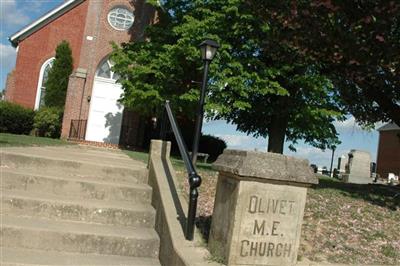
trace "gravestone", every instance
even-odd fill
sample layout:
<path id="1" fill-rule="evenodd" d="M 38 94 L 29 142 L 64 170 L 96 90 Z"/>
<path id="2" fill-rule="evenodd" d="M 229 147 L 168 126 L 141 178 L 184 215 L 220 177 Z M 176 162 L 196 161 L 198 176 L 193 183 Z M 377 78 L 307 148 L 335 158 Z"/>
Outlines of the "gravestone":
<path id="1" fill-rule="evenodd" d="M 347 156 L 343 155 L 338 158 L 338 164 L 337 168 L 340 176 L 346 172 L 346 157 Z"/>
<path id="2" fill-rule="evenodd" d="M 307 161 L 293 158 L 278 154 L 249 151 L 225 150 L 213 165 L 219 173 L 216 195 L 209 242 L 209 249 L 215 256 L 221 258 L 228 265 L 292 266 L 296 263 L 307 191 L 307 187 L 318 182 Z"/>
<path id="3" fill-rule="evenodd" d="M 371 156 L 369 152 L 357 150 L 351 150 L 348 156 L 348 160 L 346 169 L 346 173 L 343 176 L 343 181 L 347 183 L 363 184 L 367 184 L 372 182 L 370 165 L 371 161 Z"/>

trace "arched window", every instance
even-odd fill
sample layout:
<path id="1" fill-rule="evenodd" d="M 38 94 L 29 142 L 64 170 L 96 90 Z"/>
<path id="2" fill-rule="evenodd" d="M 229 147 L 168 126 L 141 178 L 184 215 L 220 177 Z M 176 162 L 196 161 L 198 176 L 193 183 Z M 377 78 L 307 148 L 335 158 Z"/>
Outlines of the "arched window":
<path id="1" fill-rule="evenodd" d="M 53 65 L 55 58 L 53 57 L 46 61 L 42 66 L 40 71 L 38 85 L 35 103 L 35 107 L 34 108 L 35 110 L 40 109 L 40 107 L 44 106 L 45 103 L 44 100 L 46 88 L 45 86 L 47 81 L 49 72 Z"/>
<path id="2" fill-rule="evenodd" d="M 115 64 L 108 58 L 107 58 L 103 60 L 99 65 L 96 72 L 96 77 L 98 77 L 111 80 L 115 82 L 120 76 L 116 73 L 112 71 L 112 66 Z"/>

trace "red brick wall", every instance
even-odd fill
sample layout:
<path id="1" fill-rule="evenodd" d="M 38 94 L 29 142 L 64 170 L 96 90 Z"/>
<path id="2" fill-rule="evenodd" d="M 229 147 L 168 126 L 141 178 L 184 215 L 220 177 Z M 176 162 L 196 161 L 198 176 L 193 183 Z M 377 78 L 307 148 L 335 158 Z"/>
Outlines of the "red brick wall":
<path id="1" fill-rule="evenodd" d="M 91 95 L 96 71 L 100 62 L 112 52 L 111 42 L 120 43 L 127 42 L 132 38 L 128 31 L 119 31 L 112 28 L 108 22 L 107 17 L 109 10 L 116 6 L 120 6 L 122 5 L 134 10 L 131 0 L 104 0 L 102 1 L 94 1 L 90 3 L 86 25 L 85 36 L 95 36 L 94 40 L 90 41 L 86 39 L 84 41 L 85 45 L 83 46 L 80 61 L 80 67 L 88 70 L 88 75 L 86 81 L 85 88 L 79 89 L 84 92 L 83 99 L 87 99 Z M 91 102 L 85 101 L 82 104 L 74 102 L 73 107 L 71 104 L 70 108 L 72 108 L 71 112 L 78 114 L 81 106 L 82 106 L 81 115 L 80 119 L 87 119 Z M 65 116 L 68 120 L 75 119 L 72 115 L 69 119 Z M 63 133 L 70 132 L 66 128 Z M 66 121 L 66 125 L 68 125 L 68 121 Z"/>
<path id="2" fill-rule="evenodd" d="M 393 130 L 391 131 L 380 131 L 379 144 L 378 148 L 377 163 L 377 172 L 382 178 L 387 178 L 388 173 L 395 173 L 396 175 L 400 175 L 400 130 Z"/>
<path id="3" fill-rule="evenodd" d="M 82 83 L 80 88 L 76 85 L 70 84 L 68 89 L 66 108 L 64 115 L 62 134 L 62 138 L 68 138 L 70 123 L 71 120 L 76 119 L 84 120 L 88 119 L 90 104 L 86 99 L 91 96 L 95 74 L 98 66 L 102 60 L 112 52 L 111 41 L 119 44 L 124 42 L 135 41 L 142 35 L 144 27 L 153 21 L 154 17 L 154 10 L 144 4 L 144 0 L 133 1 L 129 0 L 100 0 L 96 1 L 89 1 L 88 14 L 86 20 L 86 25 L 82 49 L 80 57 L 79 67 L 87 70 L 86 82 Z M 117 6 L 124 6 L 133 11 L 135 16 L 135 20 L 133 25 L 129 31 L 119 31 L 112 28 L 108 21 L 107 17 L 110 10 Z M 85 36 L 92 36 L 94 40 L 87 40 Z M 78 101 L 75 99 L 83 99 L 83 101 Z M 75 97 L 69 97 L 68 95 L 72 95 Z"/>
<path id="4" fill-rule="evenodd" d="M 64 115 L 62 125 L 62 138 L 69 138 L 70 125 L 72 119 L 79 120 L 85 119 L 80 116 L 80 107 L 81 103 L 86 104 L 87 99 L 82 99 L 82 89 L 85 84 L 85 78 L 76 77 L 74 74 L 70 76 L 68 88 L 66 97 L 66 101 Z"/>
<path id="5" fill-rule="evenodd" d="M 15 70 L 12 70 L 7 76 L 6 85 L 5 96 L 5 100 L 7 101 L 11 101 L 13 97 L 13 94 L 15 90 Z"/>
<path id="6" fill-rule="evenodd" d="M 11 100 L 24 106 L 32 108 L 34 107 L 40 70 L 44 62 L 55 55 L 55 50 L 58 44 L 63 40 L 67 40 L 70 44 L 72 51 L 74 62 L 74 69 L 78 65 L 81 49 L 87 11 L 88 1 L 84 1 L 83 3 L 77 6 L 63 15 L 34 33 L 28 37 L 19 44 L 19 48 L 14 76 L 15 78 L 15 87 L 10 94 Z"/>

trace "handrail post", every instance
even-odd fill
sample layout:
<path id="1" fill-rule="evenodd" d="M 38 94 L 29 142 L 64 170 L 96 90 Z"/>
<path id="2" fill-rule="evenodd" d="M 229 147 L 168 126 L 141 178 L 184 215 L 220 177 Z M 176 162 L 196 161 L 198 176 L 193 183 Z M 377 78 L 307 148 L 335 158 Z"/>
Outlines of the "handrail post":
<path id="1" fill-rule="evenodd" d="M 187 240 L 191 241 L 193 240 L 194 232 L 195 220 L 196 216 L 197 206 L 198 190 L 196 189 L 190 190 L 190 195 L 188 211 L 188 215 L 186 227 L 186 234 L 185 232 L 186 238 Z"/>
<path id="2" fill-rule="evenodd" d="M 169 101 L 166 101 L 165 106 L 166 116 L 165 121 L 169 120 L 171 127 L 176 139 L 182 158 L 187 170 L 190 190 L 189 199 L 188 213 L 185 231 L 185 235 L 186 239 L 190 241 L 193 240 L 197 207 L 198 193 L 198 188 L 201 184 L 201 177 L 197 173 L 190 158 L 186 145 L 183 139 L 176 121 L 169 104 Z M 163 137 L 165 130 L 165 124 L 161 129 L 160 137 Z"/>
<path id="3" fill-rule="evenodd" d="M 201 179 L 199 175 L 198 175 L 194 172 L 193 172 L 189 174 L 190 193 L 189 198 L 188 215 L 186 227 L 186 239 L 190 241 L 193 240 L 194 231 L 196 214 L 197 209 L 198 189 L 196 189 L 200 186 L 201 182 Z"/>

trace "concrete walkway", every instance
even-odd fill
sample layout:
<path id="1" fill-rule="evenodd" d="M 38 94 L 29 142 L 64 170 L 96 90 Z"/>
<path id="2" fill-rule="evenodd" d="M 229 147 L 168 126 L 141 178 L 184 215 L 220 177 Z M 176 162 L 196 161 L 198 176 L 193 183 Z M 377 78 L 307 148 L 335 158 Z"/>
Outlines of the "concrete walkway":
<path id="1" fill-rule="evenodd" d="M 1 180 L 0 184 L 1 200 L 0 218 L 1 226 L 1 252 L 0 265 L 158 265 L 159 239 L 154 227 L 155 211 L 150 205 L 151 189 L 147 184 L 147 170 L 145 164 L 131 159 L 126 155 L 119 151 L 77 146 L 67 146 L 63 147 L 45 147 L 1 148 Z"/>

